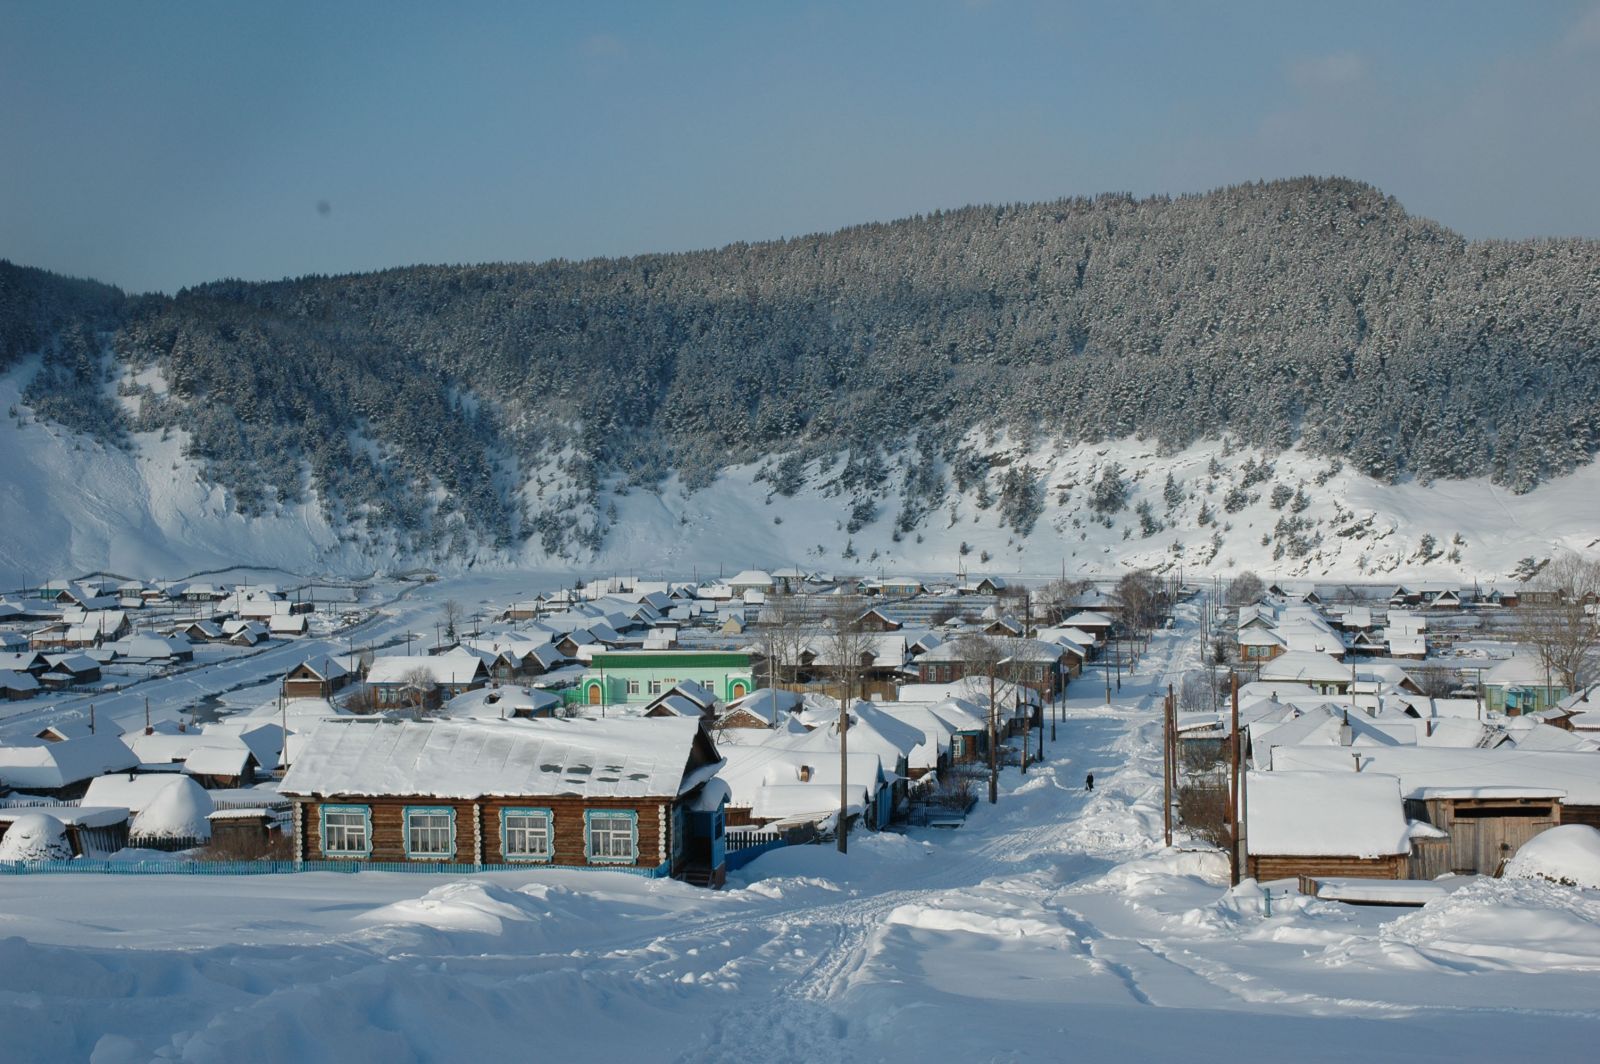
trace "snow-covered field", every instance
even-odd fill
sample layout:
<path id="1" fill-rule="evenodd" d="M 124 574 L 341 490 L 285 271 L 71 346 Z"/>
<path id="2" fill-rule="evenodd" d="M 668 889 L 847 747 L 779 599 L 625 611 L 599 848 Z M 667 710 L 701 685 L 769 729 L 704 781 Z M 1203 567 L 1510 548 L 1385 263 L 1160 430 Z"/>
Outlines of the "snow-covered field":
<path id="1" fill-rule="evenodd" d="M 1340 1059 L 1589 1060 L 1600 1029 L 1600 893 L 1516 880 L 1476 882 L 1419 910 L 1360 908 L 1290 897 L 1276 884 L 1270 917 L 1259 886 L 1227 890 L 1225 864 L 1216 853 L 1160 847 L 1157 695 L 1169 674 L 1195 659 L 1192 628 L 1161 635 L 1111 708 L 1087 681 L 1040 767 L 1006 773 L 1000 804 L 979 807 L 961 830 L 855 836 L 847 858 L 826 847 L 797 847 L 760 857 L 720 893 L 604 872 L 554 871 L 454 877 L 375 873 L 253 877 L 0 877 L 0 1017 L 7 1060 L 391 1062 L 479 1058 L 686 1061 L 948 1061 Z M 1080 789 L 1087 771 L 1098 780 L 1092 795 Z"/>

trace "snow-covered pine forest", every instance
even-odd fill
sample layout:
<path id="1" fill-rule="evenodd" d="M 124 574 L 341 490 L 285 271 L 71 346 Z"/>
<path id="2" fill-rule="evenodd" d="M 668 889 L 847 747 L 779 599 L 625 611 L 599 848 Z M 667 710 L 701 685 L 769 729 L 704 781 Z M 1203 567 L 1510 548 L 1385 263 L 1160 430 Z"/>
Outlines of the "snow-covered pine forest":
<path id="1" fill-rule="evenodd" d="M 6 571 L 108 563 L 129 530 L 184 557 L 358 565 L 379 558 L 637 562 L 639 538 L 744 519 L 745 529 L 702 538 L 708 555 L 742 547 L 773 561 L 815 549 L 831 561 L 952 567 L 958 554 L 1005 556 L 1013 569 L 1098 566 L 1125 557 L 1212 567 L 1269 559 L 1299 572 L 1387 572 L 1417 564 L 1506 571 L 1521 543 L 1475 558 L 1489 511 L 1531 491 L 1541 514 L 1585 494 L 1600 433 L 1600 244 L 1590 241 L 1469 242 L 1360 183 L 1305 178 L 1146 201 L 1120 196 L 965 209 L 775 242 L 625 259 L 404 269 L 267 283 L 221 281 L 168 296 L 137 296 L 0 262 L 0 391 L 12 468 L 0 484 L 63 515 L 29 544 L 9 544 Z M 108 517 L 95 478 L 144 483 L 133 518 Z M 280 558 L 239 552 L 250 530 L 293 530 Z M 1461 484 L 1422 505 L 1416 489 L 1457 477 Z"/>

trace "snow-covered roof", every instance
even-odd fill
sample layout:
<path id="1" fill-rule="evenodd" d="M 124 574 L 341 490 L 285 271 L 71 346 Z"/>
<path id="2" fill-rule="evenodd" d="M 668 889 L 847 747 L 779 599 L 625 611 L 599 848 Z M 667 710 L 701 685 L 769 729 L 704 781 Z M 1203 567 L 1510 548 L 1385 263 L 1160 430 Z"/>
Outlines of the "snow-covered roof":
<path id="1" fill-rule="evenodd" d="M 280 786 L 281 793 L 294 795 L 429 796 L 467 799 L 488 796 L 573 795 L 591 797 L 675 796 L 700 782 L 701 773 L 690 771 L 690 758 L 700 729 L 697 721 L 666 718 L 409 722 L 351 718 L 323 723 L 305 738 Z"/>
<path id="2" fill-rule="evenodd" d="M 1520 686 L 1543 687 L 1549 684 L 1560 685 L 1560 677 L 1555 677 L 1533 656 L 1515 655 L 1502 661 L 1484 673 L 1482 682 L 1484 686 Z"/>
<path id="3" fill-rule="evenodd" d="M 241 742 L 224 745 L 201 745 L 190 750 L 184 761 L 184 771 L 191 775 L 237 776 L 242 774 L 253 755 L 250 749 Z"/>
<path id="4" fill-rule="evenodd" d="M 470 683 L 486 674 L 482 659 L 473 653 L 453 651 L 442 655 L 381 656 L 373 659 L 366 678 L 369 684 L 407 684 L 414 673 L 420 672 L 428 676 L 433 683 L 441 685 L 458 685 Z"/>
<path id="5" fill-rule="evenodd" d="M 1363 748 L 1359 752 L 1363 774 L 1373 772 L 1398 776 L 1406 799 L 1527 796 L 1561 798 L 1564 805 L 1600 805 L 1600 757 L 1587 753 L 1524 751 L 1509 747 L 1491 750 L 1409 746 Z M 1273 770 L 1328 770 L 1354 773 L 1352 751 L 1335 747 L 1279 746 L 1272 753 Z"/>
<path id="6" fill-rule="evenodd" d="M 1303 651 L 1289 651 L 1261 665 L 1259 676 L 1262 680 L 1310 683 L 1347 683 L 1353 680 L 1352 669 L 1326 653 Z"/>
<path id="7" fill-rule="evenodd" d="M 0 782 L 17 790 L 41 789 L 45 790 L 58 789 L 110 772 L 131 769 L 139 763 L 137 755 L 116 735 L 102 733 L 53 742 L 35 740 L 16 746 L 0 746 Z"/>
<path id="8" fill-rule="evenodd" d="M 439 716 L 454 719 L 504 719 L 548 714 L 562 704 L 562 698 L 550 692 L 522 686 L 500 685 L 466 692 L 447 701 L 438 712 Z"/>
<path id="9" fill-rule="evenodd" d="M 727 704 L 721 716 L 726 717 L 738 712 L 746 713 L 772 726 L 776 725 L 802 704 L 801 696 L 794 692 L 768 688 L 763 688 Z"/>
<path id="10" fill-rule="evenodd" d="M 1373 772 L 1276 771 L 1248 773 L 1247 842 L 1251 855 L 1344 856 L 1366 858 L 1407 854 L 1412 849 L 1398 779 Z"/>
<path id="11" fill-rule="evenodd" d="M 102 775 L 90 781 L 83 799 L 85 805 L 121 807 L 137 813 L 148 807 L 163 790 L 182 784 L 194 785 L 187 777 L 177 773 L 164 773 L 128 774 L 119 773 L 114 775 Z"/>

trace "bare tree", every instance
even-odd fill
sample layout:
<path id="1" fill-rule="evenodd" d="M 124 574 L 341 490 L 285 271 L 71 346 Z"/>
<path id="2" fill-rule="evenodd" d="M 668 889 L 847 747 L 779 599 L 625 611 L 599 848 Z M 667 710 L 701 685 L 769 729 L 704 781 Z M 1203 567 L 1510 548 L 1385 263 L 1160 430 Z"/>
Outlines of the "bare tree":
<path id="1" fill-rule="evenodd" d="M 425 667 L 419 665 L 406 673 L 402 679 L 402 692 L 405 705 L 411 709 L 414 719 L 422 719 L 433 706 L 437 685 L 432 672 Z"/>
<path id="2" fill-rule="evenodd" d="M 1559 681 L 1570 690 L 1577 690 L 1583 681 L 1592 679 L 1600 658 L 1600 629 L 1597 625 L 1596 604 L 1600 602 L 1600 561 L 1589 560 L 1569 552 L 1554 559 L 1542 569 L 1532 586 L 1545 593 L 1536 601 L 1518 608 L 1517 641 L 1531 649 L 1550 678 Z"/>
<path id="3" fill-rule="evenodd" d="M 1187 712 L 1207 712 L 1216 711 L 1218 704 L 1218 692 L 1214 670 L 1209 670 L 1185 672 L 1178 693 L 1180 707 Z"/>
<path id="4" fill-rule="evenodd" d="M 1125 574 L 1118 582 L 1113 593 L 1121 612 L 1121 620 L 1137 634 L 1148 633 L 1159 621 L 1162 610 L 1162 598 L 1157 580 L 1149 570 L 1139 569 Z"/>
<path id="5" fill-rule="evenodd" d="M 777 687 L 779 683 L 795 680 L 801 653 L 814 642 L 815 628 L 811 622 L 812 612 L 799 597 L 786 592 L 769 594 L 761 613 L 760 641 L 767 665 L 769 687 Z"/>
<path id="6" fill-rule="evenodd" d="M 1227 605 L 1240 606 L 1254 604 L 1266 591 L 1264 583 L 1254 572 L 1245 571 L 1238 574 L 1228 585 L 1226 593 Z"/>
<path id="7" fill-rule="evenodd" d="M 997 803 L 999 766 L 998 747 L 998 686 L 1001 674 L 1010 663 L 1009 649 L 1002 640 L 987 635 L 973 633 L 961 636 L 956 647 L 963 664 L 963 672 L 969 686 L 986 678 L 989 689 L 988 734 L 988 752 L 990 772 L 989 787 L 989 802 Z"/>
<path id="8" fill-rule="evenodd" d="M 1034 605 L 1043 618 L 1052 624 L 1056 624 L 1075 611 L 1078 599 L 1093 586 L 1088 580 L 1060 578 L 1040 587 L 1034 599 Z"/>
<path id="9" fill-rule="evenodd" d="M 448 599 L 441 606 L 441 618 L 444 625 L 444 632 L 447 639 L 453 643 L 458 639 L 458 631 L 463 614 L 462 608 L 459 602 L 453 599 Z"/>

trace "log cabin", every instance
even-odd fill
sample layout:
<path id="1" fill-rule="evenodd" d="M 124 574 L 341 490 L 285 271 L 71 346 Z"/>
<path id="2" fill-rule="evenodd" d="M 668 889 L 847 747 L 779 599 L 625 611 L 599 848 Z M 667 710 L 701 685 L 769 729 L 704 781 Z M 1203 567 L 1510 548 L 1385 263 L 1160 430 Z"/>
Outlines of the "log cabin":
<path id="1" fill-rule="evenodd" d="M 1407 877 L 1411 848 L 1410 835 L 1397 778 L 1376 773 L 1297 771 L 1248 773 L 1246 823 L 1248 875 L 1263 881 L 1304 876 L 1398 879 Z"/>
<path id="2" fill-rule="evenodd" d="M 637 718 L 419 722 L 354 718 L 323 722 L 305 738 L 279 789 L 292 800 L 296 859 L 438 864 L 470 867 L 543 865 L 624 869 L 720 886 L 725 874 L 722 811 L 698 808 L 702 792 L 723 764 L 711 737 L 694 720 Z M 694 823 L 708 825 L 709 838 L 691 838 Z"/>

